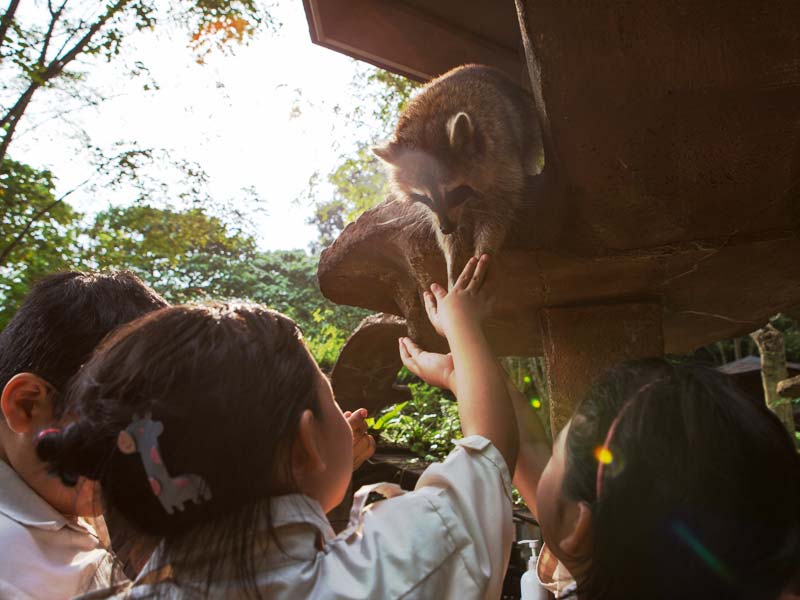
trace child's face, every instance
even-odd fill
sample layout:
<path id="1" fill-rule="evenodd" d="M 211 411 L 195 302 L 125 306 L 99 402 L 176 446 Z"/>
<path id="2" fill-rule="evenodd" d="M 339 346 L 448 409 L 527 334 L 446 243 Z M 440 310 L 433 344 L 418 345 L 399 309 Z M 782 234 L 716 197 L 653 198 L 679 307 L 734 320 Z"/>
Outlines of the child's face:
<path id="1" fill-rule="evenodd" d="M 320 418 L 315 420 L 316 442 L 324 467 L 316 476 L 311 490 L 303 490 L 319 501 L 326 514 L 340 503 L 347 492 L 352 475 L 353 460 L 352 455 L 352 431 L 339 406 L 335 401 L 329 380 L 316 365 L 316 384 L 320 409 Z"/>
<path id="2" fill-rule="evenodd" d="M 589 527 L 591 513 L 587 505 L 571 500 L 565 496 L 563 491 L 566 472 L 566 442 L 571 424 L 571 420 L 559 433 L 555 441 L 552 454 L 541 476 L 537 491 L 537 515 L 544 540 L 550 550 L 574 576 L 578 576 L 585 566 L 586 560 L 591 558 L 588 553 L 590 540 Z"/>
<path id="3" fill-rule="evenodd" d="M 32 373 L 21 373 L 14 376 L 2 391 L 2 410 L 4 419 L 0 424 L 0 458 L 9 464 L 23 481 L 54 508 L 65 515 L 96 516 L 100 511 L 100 503 L 97 497 L 97 484 L 82 478 L 75 487 L 64 486 L 59 479 L 50 475 L 46 464 L 38 459 L 35 448 L 36 436 L 41 431 L 53 423 L 53 414 L 51 400 L 56 391 L 45 381 Z"/>
<path id="4" fill-rule="evenodd" d="M 562 523 L 564 510 L 562 492 L 566 460 L 565 453 L 565 442 L 569 427 L 569 422 L 559 433 L 553 445 L 553 452 L 541 476 L 538 487 L 537 502 L 537 515 L 545 542 L 553 553 L 560 558 L 558 548 L 559 532 L 562 528 Z"/>

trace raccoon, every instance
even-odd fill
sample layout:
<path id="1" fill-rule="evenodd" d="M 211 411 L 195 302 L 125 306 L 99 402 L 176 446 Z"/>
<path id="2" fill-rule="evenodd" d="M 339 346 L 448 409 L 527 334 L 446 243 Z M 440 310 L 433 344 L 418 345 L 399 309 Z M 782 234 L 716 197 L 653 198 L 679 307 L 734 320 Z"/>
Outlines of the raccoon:
<path id="1" fill-rule="evenodd" d="M 486 253 L 496 254 L 502 245 L 524 196 L 528 178 L 541 172 L 545 163 L 539 125 L 532 96 L 497 69 L 480 65 L 466 65 L 454 69 L 432 81 L 410 102 L 401 115 L 391 141 L 372 150 L 389 168 L 390 183 L 397 197 L 429 219 L 447 263 L 448 283 L 452 286 L 468 256 Z"/>

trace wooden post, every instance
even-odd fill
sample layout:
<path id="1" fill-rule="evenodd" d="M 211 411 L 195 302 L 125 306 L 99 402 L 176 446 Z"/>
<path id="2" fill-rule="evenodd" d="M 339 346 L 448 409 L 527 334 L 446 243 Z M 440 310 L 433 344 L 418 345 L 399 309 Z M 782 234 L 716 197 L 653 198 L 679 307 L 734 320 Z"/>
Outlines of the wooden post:
<path id="1" fill-rule="evenodd" d="M 789 399 L 780 397 L 778 390 L 778 383 L 789 378 L 785 353 L 785 345 L 783 334 L 769 323 L 764 327 L 750 334 L 758 347 L 761 357 L 761 371 L 764 396 L 767 406 L 777 415 L 793 438 L 795 429 L 792 404 Z"/>
<path id="2" fill-rule="evenodd" d="M 648 302 L 542 309 L 541 327 L 550 397 L 551 432 L 554 437 L 570 418 L 574 409 L 587 392 L 594 379 L 616 363 L 630 359 L 662 356 L 664 352 L 662 321 L 662 307 L 659 303 Z"/>

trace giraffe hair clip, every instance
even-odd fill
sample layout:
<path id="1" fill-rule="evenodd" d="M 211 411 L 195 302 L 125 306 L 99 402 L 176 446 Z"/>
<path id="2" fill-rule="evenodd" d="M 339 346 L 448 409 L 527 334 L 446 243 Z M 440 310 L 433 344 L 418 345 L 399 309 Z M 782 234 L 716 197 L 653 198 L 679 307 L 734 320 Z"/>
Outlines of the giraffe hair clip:
<path id="1" fill-rule="evenodd" d="M 163 423 L 153 420 L 148 412 L 142 419 L 135 414 L 131 424 L 119 433 L 117 440 L 117 448 L 125 454 L 139 453 L 152 491 L 168 514 L 173 514 L 176 508 L 182 512 L 185 502 L 191 501 L 197 504 L 212 497 L 210 489 L 204 480 L 198 475 L 188 474 L 172 477 L 163 461 L 158 444 L 158 438 L 163 431 Z"/>

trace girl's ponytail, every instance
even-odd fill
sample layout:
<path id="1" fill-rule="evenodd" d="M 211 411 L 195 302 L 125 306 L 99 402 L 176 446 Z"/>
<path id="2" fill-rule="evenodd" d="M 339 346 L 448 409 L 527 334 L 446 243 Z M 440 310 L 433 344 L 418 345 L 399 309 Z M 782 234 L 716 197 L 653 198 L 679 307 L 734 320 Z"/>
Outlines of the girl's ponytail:
<path id="1" fill-rule="evenodd" d="M 101 477 L 105 466 L 113 453 L 116 436 L 100 435 L 92 423 L 85 421 L 79 421 L 68 424 L 63 428 L 51 428 L 43 430 L 37 435 L 36 450 L 38 458 L 49 465 L 49 472 L 60 479 L 64 484 L 71 487 L 77 484 L 80 477 L 97 480 Z"/>

